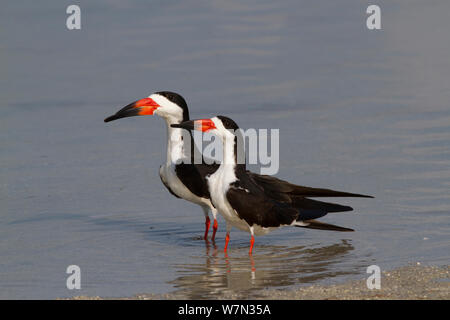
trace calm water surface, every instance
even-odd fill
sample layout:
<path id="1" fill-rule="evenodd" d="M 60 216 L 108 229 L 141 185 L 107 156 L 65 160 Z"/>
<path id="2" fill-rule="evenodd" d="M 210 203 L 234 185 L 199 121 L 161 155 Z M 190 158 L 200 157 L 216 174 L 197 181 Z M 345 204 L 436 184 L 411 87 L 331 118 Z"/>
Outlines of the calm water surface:
<path id="1" fill-rule="evenodd" d="M 327 284 L 366 276 L 366 267 L 375 263 L 384 270 L 416 261 L 432 264 L 449 264 L 450 158 L 450 30 L 449 1 L 377 1 L 382 10 L 382 31 L 368 31 L 365 26 L 366 1 L 246 1 L 169 1 L 78 1 L 82 11 L 82 30 L 69 32 L 65 26 L 67 1 L 13 2 L 2 4 L 0 15 L 0 215 L 0 298 L 53 298 L 77 295 L 128 296 L 140 293 L 179 293 L 189 298 L 213 298 L 221 292 L 243 292 L 254 298 L 263 288 L 284 289 L 309 284 Z M 187 98 L 193 118 L 222 114 L 230 116 L 243 128 L 280 128 L 280 177 L 299 184 L 375 195 L 376 199 L 342 199 L 340 203 L 353 206 L 356 211 L 329 215 L 322 220 L 358 230 L 353 233 L 330 233 L 311 230 L 283 229 L 257 239 L 253 257 L 248 257 L 248 233 L 233 231 L 227 257 L 223 252 L 224 221 L 220 218 L 217 244 L 207 243 L 200 239 L 205 223 L 199 207 L 172 197 L 160 183 L 158 169 L 165 159 L 165 131 L 162 119 L 149 117 L 128 118 L 105 125 L 103 119 L 125 105 L 158 90 L 178 91 Z M 66 289 L 66 267 L 72 264 L 80 265 L 82 289 L 75 292 Z"/>

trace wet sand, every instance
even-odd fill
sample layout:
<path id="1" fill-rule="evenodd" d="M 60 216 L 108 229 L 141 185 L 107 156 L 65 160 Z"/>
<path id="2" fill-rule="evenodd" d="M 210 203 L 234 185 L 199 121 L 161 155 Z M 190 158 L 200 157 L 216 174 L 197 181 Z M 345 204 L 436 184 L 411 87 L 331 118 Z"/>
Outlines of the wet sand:
<path id="1" fill-rule="evenodd" d="M 424 266 L 417 264 L 403 267 L 390 271 L 382 272 L 380 289 L 368 290 L 366 283 L 366 278 L 360 280 L 347 282 L 340 284 L 325 286 L 320 286 L 316 285 L 287 290 L 261 290 L 259 299 L 270 299 L 279 300 L 283 299 L 296 300 L 337 300 L 384 299 L 392 300 L 401 299 L 415 299 L 450 300 L 450 266 Z M 141 294 L 123 299 L 149 300 L 158 299 L 186 299 L 185 295 L 172 294 L 168 293 L 163 295 L 149 294 Z M 246 299 L 247 297 L 239 293 L 219 294 L 216 299 Z M 87 299 L 92 300 L 109 298 L 78 296 L 72 299 Z"/>

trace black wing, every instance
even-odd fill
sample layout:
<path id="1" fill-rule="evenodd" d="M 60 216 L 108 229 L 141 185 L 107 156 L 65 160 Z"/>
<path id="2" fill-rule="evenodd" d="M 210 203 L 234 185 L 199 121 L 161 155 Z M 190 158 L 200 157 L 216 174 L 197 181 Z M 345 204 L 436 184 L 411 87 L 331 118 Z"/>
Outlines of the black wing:
<path id="1" fill-rule="evenodd" d="M 286 203 L 298 209 L 300 213 L 299 219 L 303 220 L 320 218 L 330 212 L 340 212 L 354 210 L 350 207 L 337 204 L 314 200 L 306 198 L 307 195 L 317 194 L 317 190 L 321 190 L 323 194 L 344 194 L 341 192 L 325 189 L 320 189 L 297 186 L 276 178 L 269 176 L 256 174 L 249 171 L 247 171 L 248 176 L 261 191 L 268 197 L 279 202 Z M 299 189 L 294 189 L 296 187 L 309 190 L 311 192 L 299 192 Z M 348 196 L 350 193 L 343 193 Z"/>
<path id="2" fill-rule="evenodd" d="M 227 192 L 227 199 L 230 204 L 235 210 L 239 217 L 244 220 L 251 226 L 255 223 L 263 227 L 277 227 L 281 225 L 289 225 L 296 221 L 302 222 L 297 226 L 307 228 L 338 231 L 354 231 L 350 229 L 320 222 L 313 220 L 323 216 L 330 212 L 351 211 L 351 207 L 308 199 L 301 195 L 297 195 L 289 192 L 292 188 L 289 183 L 281 183 L 279 190 L 275 189 L 276 182 L 269 186 L 258 183 L 258 177 L 262 177 L 266 182 L 268 176 L 262 176 L 248 173 L 248 171 L 237 175 L 238 180 L 230 186 Z M 283 181 L 275 178 L 275 181 Z"/>
<path id="3" fill-rule="evenodd" d="M 254 193 L 244 188 L 234 186 L 230 186 L 226 196 L 228 201 L 239 217 L 247 222 L 251 226 L 254 224 L 264 227 L 278 227 L 281 225 L 289 225 L 298 218 L 299 212 L 294 208 L 285 203 L 278 203 L 271 199 L 264 197 L 262 193 L 258 192 Z"/>
<path id="4" fill-rule="evenodd" d="M 371 196 L 360 194 L 344 192 L 327 189 L 318 188 L 314 188 L 303 186 L 295 185 L 283 180 L 267 175 L 262 175 L 247 171 L 250 177 L 269 194 L 274 194 L 280 198 L 287 197 L 296 196 L 311 197 L 353 197 L 374 198 Z"/>
<path id="5" fill-rule="evenodd" d="M 306 228 L 339 231 L 354 231 L 351 229 L 324 223 L 313 220 L 324 216 L 330 212 L 340 212 L 353 210 L 351 207 L 342 205 L 309 199 L 305 196 L 339 197 L 348 197 L 352 196 L 365 197 L 371 197 L 368 196 L 325 189 L 312 188 L 294 185 L 285 181 L 269 176 L 256 174 L 246 170 L 245 174 L 239 175 L 240 181 L 230 188 L 227 198 L 232 206 L 239 209 L 238 214 L 240 217 L 248 222 L 253 222 L 252 219 L 257 219 L 255 222 L 264 226 L 277 226 L 281 224 L 290 224 L 295 220 L 303 223 L 297 226 Z M 256 208 L 260 208 L 261 212 L 256 212 Z"/>
<path id="6" fill-rule="evenodd" d="M 184 163 L 175 165 L 175 171 L 177 175 L 180 180 L 191 192 L 197 196 L 209 199 L 210 197 L 209 191 L 207 186 L 206 177 L 202 175 L 198 167 L 200 167 L 204 165 L 185 164 Z"/>

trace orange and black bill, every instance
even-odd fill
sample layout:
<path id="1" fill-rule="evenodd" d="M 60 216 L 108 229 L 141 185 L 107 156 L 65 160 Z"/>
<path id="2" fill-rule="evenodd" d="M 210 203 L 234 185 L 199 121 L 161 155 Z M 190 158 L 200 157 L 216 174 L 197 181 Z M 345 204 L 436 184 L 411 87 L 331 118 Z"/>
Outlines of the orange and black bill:
<path id="1" fill-rule="evenodd" d="M 134 116 L 153 115 L 154 112 L 160 105 L 156 103 L 153 99 L 149 98 L 145 98 L 131 103 L 120 110 L 115 114 L 111 116 L 104 119 L 104 122 L 108 122 L 122 118 Z"/>
<path id="2" fill-rule="evenodd" d="M 217 129 L 212 119 L 200 119 L 198 120 L 192 120 L 183 122 L 179 124 L 172 124 L 171 127 L 176 128 L 182 128 L 188 130 L 196 130 L 204 132 L 206 132 L 213 129 Z"/>

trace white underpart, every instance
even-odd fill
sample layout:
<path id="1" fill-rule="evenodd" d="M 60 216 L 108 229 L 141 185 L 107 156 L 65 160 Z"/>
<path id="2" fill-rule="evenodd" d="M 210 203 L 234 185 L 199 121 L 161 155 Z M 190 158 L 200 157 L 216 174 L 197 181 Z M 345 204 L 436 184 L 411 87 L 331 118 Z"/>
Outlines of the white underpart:
<path id="1" fill-rule="evenodd" d="M 201 206 L 205 217 L 207 218 L 209 209 L 212 213 L 215 220 L 218 212 L 214 207 L 209 199 L 196 196 L 185 186 L 177 176 L 175 170 L 175 165 L 185 158 L 186 156 L 184 148 L 184 143 L 182 139 L 182 128 L 172 128 L 170 124 L 180 123 L 183 118 L 183 109 L 166 98 L 157 94 L 151 94 L 150 98 L 160 105 L 160 107 L 156 109 L 154 113 L 160 116 L 166 121 L 167 127 L 167 153 L 166 162 L 160 168 L 159 173 L 161 178 L 166 185 L 168 185 L 172 192 L 181 198 Z"/>
<path id="2" fill-rule="evenodd" d="M 217 209 L 222 215 L 227 222 L 227 232 L 230 225 L 255 235 L 262 235 L 267 233 L 273 228 L 266 228 L 256 225 L 251 226 L 244 220 L 240 218 L 237 213 L 227 200 L 226 195 L 231 184 L 238 180 L 234 172 L 235 166 L 236 166 L 234 154 L 235 136 L 223 126 L 222 122 L 219 118 L 215 117 L 211 119 L 213 120 L 217 129 L 211 130 L 211 133 L 218 135 L 222 139 L 223 145 L 223 160 L 217 171 L 208 178 L 208 183 L 211 199 Z"/>

